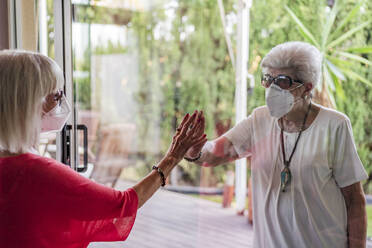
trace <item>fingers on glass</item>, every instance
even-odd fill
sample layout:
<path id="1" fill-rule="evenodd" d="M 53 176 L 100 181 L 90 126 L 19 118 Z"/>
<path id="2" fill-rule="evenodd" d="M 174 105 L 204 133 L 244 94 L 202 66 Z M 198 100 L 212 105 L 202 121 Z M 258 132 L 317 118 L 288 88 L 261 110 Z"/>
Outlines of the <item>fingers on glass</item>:
<path id="1" fill-rule="evenodd" d="M 200 120 L 198 128 L 195 133 L 196 133 L 195 136 L 199 136 L 203 134 L 205 129 L 205 119 L 203 115 L 202 116 Z"/>
<path id="2" fill-rule="evenodd" d="M 200 118 L 200 112 L 197 112 L 197 115 L 193 123 L 193 126 L 195 126 L 198 122 Z"/>
<path id="3" fill-rule="evenodd" d="M 188 119 L 190 115 L 188 112 L 184 117 L 180 125 L 181 128 L 184 124 L 185 124 Z"/>
<path id="4" fill-rule="evenodd" d="M 195 119 L 195 123 L 193 127 L 190 130 L 193 138 L 194 137 L 199 137 L 204 133 L 205 123 L 204 117 L 202 111 L 200 111 L 198 115 L 197 119 Z"/>
<path id="5" fill-rule="evenodd" d="M 201 118 L 201 112 L 196 111 L 196 115 L 197 114 L 193 122 L 189 127 L 190 131 L 192 129 L 194 132 L 196 129 L 196 128 L 200 122 Z"/>
<path id="6" fill-rule="evenodd" d="M 180 124 L 179 125 L 176 130 L 177 133 L 180 133 L 181 132 L 183 127 L 189 118 L 190 116 L 188 112 L 184 117 Z"/>
<path id="7" fill-rule="evenodd" d="M 189 134 L 191 134 L 190 136 L 194 137 L 196 136 L 200 136 L 199 132 L 200 133 L 202 131 L 203 131 L 201 127 L 202 127 L 201 121 L 199 120 L 195 126 L 189 130 Z"/>
<path id="8" fill-rule="evenodd" d="M 190 116 L 185 116 L 179 127 L 177 128 L 177 132 L 175 136 L 177 136 L 178 140 L 182 139 L 183 140 L 188 140 L 188 142 L 194 143 L 195 139 L 198 139 L 203 135 L 205 126 L 205 119 L 203 113 L 203 111 L 199 111 L 195 110 L 193 114 Z"/>
<path id="9" fill-rule="evenodd" d="M 194 139 L 191 145 L 192 146 L 203 144 L 204 141 L 204 143 L 207 142 L 206 135 L 207 134 L 203 134 L 201 137 Z"/>
<path id="10" fill-rule="evenodd" d="M 182 136 L 182 137 L 186 135 L 187 130 L 188 130 L 190 125 L 192 124 L 195 119 L 196 115 L 196 112 L 194 112 L 192 116 L 189 118 L 188 119 L 183 126 L 181 131 L 180 136 Z"/>
<path id="11" fill-rule="evenodd" d="M 198 112 L 196 112 L 198 111 L 194 112 L 194 115 L 188 124 L 188 129 L 186 131 L 188 136 L 191 132 L 192 134 L 197 126 L 198 122 Z"/>

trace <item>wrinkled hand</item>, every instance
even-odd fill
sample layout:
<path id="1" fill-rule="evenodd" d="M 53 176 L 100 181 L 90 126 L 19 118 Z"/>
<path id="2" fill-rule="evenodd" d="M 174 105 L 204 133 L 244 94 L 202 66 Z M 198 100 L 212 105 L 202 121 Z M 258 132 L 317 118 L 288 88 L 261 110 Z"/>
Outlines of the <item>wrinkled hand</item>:
<path id="1" fill-rule="evenodd" d="M 186 153 L 190 147 L 204 145 L 207 140 L 204 131 L 204 122 L 202 116 L 202 112 L 195 111 L 191 116 L 188 114 L 184 117 L 175 134 L 173 137 L 172 144 L 171 144 L 167 153 L 167 156 L 174 158 L 178 161 L 182 160 Z"/>
<path id="2" fill-rule="evenodd" d="M 198 157 L 204 145 L 207 141 L 206 139 L 205 142 L 203 142 L 196 144 L 191 147 L 190 147 L 185 156 L 192 159 Z M 203 134 L 205 130 L 205 118 L 202 110 L 201 112 L 199 112 L 200 123 L 200 127 L 199 128 L 196 132 L 195 135 L 199 136 Z"/>

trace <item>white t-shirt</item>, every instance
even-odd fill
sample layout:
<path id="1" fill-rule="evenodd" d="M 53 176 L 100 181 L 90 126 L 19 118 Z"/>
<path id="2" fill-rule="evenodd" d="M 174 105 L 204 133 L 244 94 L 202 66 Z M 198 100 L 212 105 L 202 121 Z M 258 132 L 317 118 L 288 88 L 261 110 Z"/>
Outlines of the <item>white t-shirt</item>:
<path id="1" fill-rule="evenodd" d="M 366 179 L 367 175 L 359 158 L 353 138 L 351 124 L 347 116 L 337 111 L 322 107 L 315 120 L 302 134 L 290 165 L 292 179 L 285 192 L 280 192 L 280 173 L 284 166 L 280 144 L 280 129 L 277 119 L 270 116 L 268 108 L 266 106 L 255 109 L 251 115 L 227 132 L 224 136 L 231 141 L 240 158 L 251 156 L 253 207 L 254 248 L 268 248 L 289 247 L 340 248 L 347 247 L 347 215 L 344 197 L 339 189 Z M 288 159 L 293 148 L 298 133 L 284 133 L 284 138 L 286 157 Z"/>

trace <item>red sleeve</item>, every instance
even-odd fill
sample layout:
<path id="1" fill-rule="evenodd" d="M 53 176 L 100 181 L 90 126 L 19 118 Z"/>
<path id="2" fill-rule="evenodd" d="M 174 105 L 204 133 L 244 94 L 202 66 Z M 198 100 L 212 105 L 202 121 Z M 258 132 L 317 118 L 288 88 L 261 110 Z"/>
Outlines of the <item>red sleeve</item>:
<path id="1" fill-rule="evenodd" d="M 43 206 L 47 206 L 46 214 L 51 215 L 50 219 L 62 220 L 68 230 L 59 230 L 70 234 L 66 236 L 82 241 L 122 241 L 127 238 L 133 226 L 136 216 L 138 205 L 138 198 L 136 193 L 132 188 L 122 192 L 96 183 L 80 175 L 68 167 L 53 160 L 49 159 L 39 158 L 38 161 L 43 160 L 43 163 L 31 163 L 29 178 L 34 179 L 33 187 L 36 191 L 37 197 Z M 62 227 L 54 227 L 58 229 Z"/>

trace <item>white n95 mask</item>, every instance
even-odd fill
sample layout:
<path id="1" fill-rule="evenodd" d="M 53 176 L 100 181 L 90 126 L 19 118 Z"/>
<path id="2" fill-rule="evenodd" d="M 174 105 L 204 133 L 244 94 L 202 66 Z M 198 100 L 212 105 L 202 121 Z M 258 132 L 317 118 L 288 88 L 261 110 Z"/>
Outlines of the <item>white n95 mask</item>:
<path id="1" fill-rule="evenodd" d="M 61 131 L 67 121 L 69 117 L 71 112 L 71 108 L 64 95 L 63 94 L 60 100 L 60 101 L 53 109 L 46 113 L 42 116 L 41 128 L 41 132 L 43 133 L 52 132 L 57 132 Z"/>
<path id="2" fill-rule="evenodd" d="M 273 83 L 272 83 L 265 93 L 266 103 L 269 110 L 271 116 L 278 118 L 280 118 L 286 114 L 290 112 L 294 105 L 295 100 L 293 95 L 289 92 L 291 91 L 298 88 L 302 86 L 302 84 L 295 88 L 290 90 L 283 89 L 281 88 L 277 85 Z"/>

